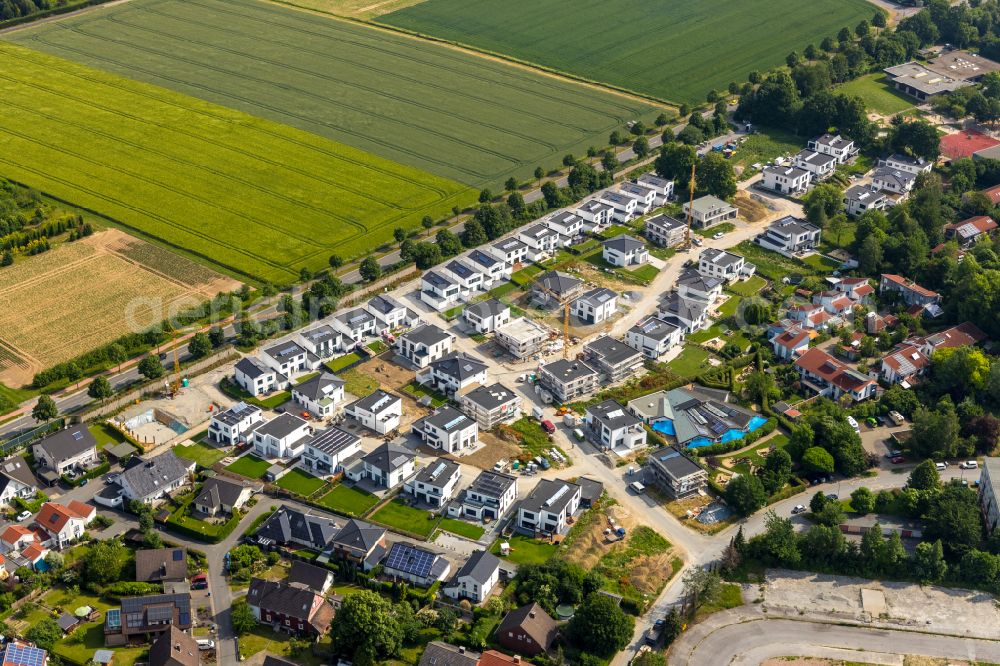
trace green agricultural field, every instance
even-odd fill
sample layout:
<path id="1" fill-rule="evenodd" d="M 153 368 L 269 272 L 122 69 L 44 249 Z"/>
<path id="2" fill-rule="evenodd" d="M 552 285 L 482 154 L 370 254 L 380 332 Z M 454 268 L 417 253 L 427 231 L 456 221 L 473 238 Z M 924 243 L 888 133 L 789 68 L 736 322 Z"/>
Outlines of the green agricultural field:
<path id="1" fill-rule="evenodd" d="M 850 95 L 861 97 L 868 109 L 886 115 L 893 115 L 914 107 L 914 100 L 892 89 L 885 81 L 885 75 L 880 72 L 858 78 L 839 86 L 836 91 Z"/>
<path id="2" fill-rule="evenodd" d="M 300 267 L 322 268 L 332 252 L 353 257 L 390 238 L 395 226 L 416 227 L 424 214 L 440 215 L 469 199 L 470 191 L 464 186 L 308 133 L 0 41 L 0 57 L 7 65 L 0 74 L 0 174 L 106 215 L 126 229 L 208 261 L 230 273 L 280 283 L 297 279 Z"/>
<path id="3" fill-rule="evenodd" d="M 538 165 L 554 167 L 566 153 L 582 154 L 589 145 L 606 143 L 608 132 L 641 115 L 649 120 L 658 113 L 648 104 L 378 28 L 252 0 L 134 0 L 114 7 L 17 32 L 10 38 L 24 45 L 297 128 L 466 185 L 498 187 L 510 175 L 525 181 Z M 414 196 L 412 188 L 373 181 L 362 184 L 364 191 L 391 198 L 401 207 Z M 444 183 L 415 197 L 437 202 L 447 194 Z"/>
<path id="4" fill-rule="evenodd" d="M 565 0 L 429 0 L 377 18 L 377 22 L 465 44 L 665 100 L 693 103 L 703 102 L 708 89 L 725 89 L 731 81 L 744 81 L 751 70 L 763 70 L 783 63 L 788 53 L 836 34 L 843 26 L 853 26 L 863 19 L 871 19 L 877 9 L 865 0 L 740 0 L 659 0 L 651 3 L 634 0 L 575 0 L 570 7 Z"/>

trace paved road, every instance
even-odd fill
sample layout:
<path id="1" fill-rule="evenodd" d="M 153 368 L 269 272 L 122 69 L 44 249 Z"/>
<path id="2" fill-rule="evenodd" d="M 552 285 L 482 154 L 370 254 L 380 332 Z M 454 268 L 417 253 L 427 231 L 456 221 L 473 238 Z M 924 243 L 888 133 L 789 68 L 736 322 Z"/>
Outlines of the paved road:
<path id="1" fill-rule="evenodd" d="M 905 631 L 876 629 L 859 626 L 847 626 L 789 619 L 748 619 L 742 612 L 727 611 L 713 616 L 708 632 L 693 630 L 681 638 L 671 652 L 670 666 L 690 666 L 757 665 L 767 659 L 788 656 L 816 656 L 868 663 L 902 664 L 901 654 L 994 663 L 1000 661 L 1000 642 Z"/>

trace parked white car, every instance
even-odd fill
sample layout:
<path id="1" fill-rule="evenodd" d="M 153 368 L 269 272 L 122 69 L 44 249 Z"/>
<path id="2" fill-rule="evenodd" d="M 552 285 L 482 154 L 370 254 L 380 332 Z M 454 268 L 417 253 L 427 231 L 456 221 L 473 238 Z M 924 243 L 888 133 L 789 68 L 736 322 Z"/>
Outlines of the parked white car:
<path id="1" fill-rule="evenodd" d="M 978 469 L 978 462 L 974 460 L 969 461 L 965 461 L 958 466 L 962 469 Z"/>
<path id="2" fill-rule="evenodd" d="M 30 518 L 32 515 L 30 511 L 25 510 L 18 514 L 16 518 L 16 522 L 21 522 Z"/>
<path id="3" fill-rule="evenodd" d="M 946 462 L 937 462 L 939 463 L 935 463 L 936 470 L 939 471 L 944 471 L 946 470 L 948 466 Z"/>

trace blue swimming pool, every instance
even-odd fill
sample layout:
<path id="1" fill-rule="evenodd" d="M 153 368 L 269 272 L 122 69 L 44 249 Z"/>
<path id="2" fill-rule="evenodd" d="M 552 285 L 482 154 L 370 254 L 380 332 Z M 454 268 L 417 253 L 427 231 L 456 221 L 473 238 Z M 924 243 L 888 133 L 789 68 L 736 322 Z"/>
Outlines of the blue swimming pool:
<path id="1" fill-rule="evenodd" d="M 667 419 L 663 419 L 652 423 L 651 428 L 655 431 L 666 435 L 675 436 L 676 434 L 672 420 Z"/>
<path id="2" fill-rule="evenodd" d="M 730 429 L 723 433 L 719 440 L 720 443 L 727 443 L 744 438 L 745 434 L 742 430 L 736 429 Z M 767 421 L 766 417 L 758 416 L 753 416 L 749 422 L 747 428 L 747 432 L 753 432 L 763 426 Z M 697 448 L 711 445 L 715 442 L 705 437 L 698 437 L 693 439 L 687 444 L 687 448 Z M 671 432 L 668 434 L 673 434 L 673 425 L 671 422 L 670 426 Z"/>

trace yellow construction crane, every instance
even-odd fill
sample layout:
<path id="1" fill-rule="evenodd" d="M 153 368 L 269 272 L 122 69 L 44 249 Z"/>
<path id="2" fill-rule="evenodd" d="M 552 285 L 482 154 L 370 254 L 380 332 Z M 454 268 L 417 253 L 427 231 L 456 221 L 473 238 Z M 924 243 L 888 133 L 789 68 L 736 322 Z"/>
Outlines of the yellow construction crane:
<path id="1" fill-rule="evenodd" d="M 692 242 L 691 239 L 691 233 L 694 195 L 695 189 L 695 180 L 696 164 L 693 162 L 691 169 L 691 174 L 689 184 L 689 207 L 686 221 L 687 225 L 686 227 L 685 250 L 690 250 Z"/>
<path id="2" fill-rule="evenodd" d="M 173 369 L 175 377 L 171 387 L 171 392 L 172 396 L 176 396 L 179 392 L 181 384 L 181 370 L 179 360 L 178 347 L 176 343 L 177 341 L 177 335 L 175 332 L 173 343 L 174 341 L 173 350 Z"/>
<path id="3" fill-rule="evenodd" d="M 536 287 L 553 299 L 563 307 L 564 314 L 563 321 L 563 358 L 568 360 L 570 338 L 569 333 L 570 307 L 571 304 L 569 299 L 563 300 L 554 292 L 543 285 L 534 281 L 531 286 Z M 576 260 L 573 260 L 563 266 L 569 268 L 576 265 Z M 546 274 L 542 273 L 539 276 Z"/>

